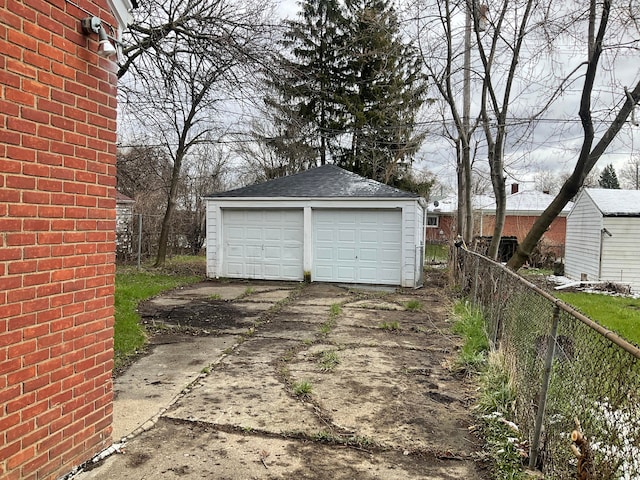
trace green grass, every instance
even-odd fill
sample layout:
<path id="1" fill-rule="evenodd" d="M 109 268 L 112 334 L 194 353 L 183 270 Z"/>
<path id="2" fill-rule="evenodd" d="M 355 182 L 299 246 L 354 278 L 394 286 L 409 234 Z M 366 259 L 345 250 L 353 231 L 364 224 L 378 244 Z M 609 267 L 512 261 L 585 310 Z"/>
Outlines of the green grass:
<path id="1" fill-rule="evenodd" d="M 474 410 L 480 421 L 485 441 L 485 450 L 491 459 L 491 478 L 498 480 L 503 480 L 507 479 L 518 480 L 526 478 L 523 472 L 523 455 L 526 451 L 526 444 L 520 439 L 520 433 L 509 420 L 513 412 L 516 396 L 515 388 L 509 378 L 505 368 L 503 355 L 499 353 L 493 353 L 489 355 L 486 367 L 481 374 L 479 380 L 480 387 L 478 401 Z"/>
<path id="2" fill-rule="evenodd" d="M 486 334 L 484 329 L 485 323 L 481 311 L 471 306 L 468 302 L 460 301 L 454 305 L 454 314 L 456 318 L 453 328 L 453 332 L 459 335 L 464 339 L 464 343 L 460 351 L 457 363 L 457 367 L 460 371 L 475 372 L 479 371 L 485 363 L 489 346 Z"/>
<path id="3" fill-rule="evenodd" d="M 140 271 L 133 269 L 119 269 L 116 274 L 114 304 L 115 302 L 114 351 L 114 360 L 116 369 L 124 365 L 129 357 L 139 351 L 146 341 L 146 335 L 144 329 L 139 322 L 140 318 L 136 310 L 138 303 L 165 291 L 202 280 L 202 278 L 194 275 L 179 276 L 163 273 Z"/>
<path id="4" fill-rule="evenodd" d="M 322 351 L 319 357 L 318 363 L 321 371 L 326 372 L 332 371 L 340 362 L 340 358 L 335 350 Z"/>
<path id="5" fill-rule="evenodd" d="M 414 299 L 407 302 L 406 301 L 405 308 L 409 311 L 420 311 L 422 308 L 422 302 L 419 301 Z"/>
<path id="6" fill-rule="evenodd" d="M 425 244 L 425 260 L 428 262 L 445 262 L 448 260 L 449 248 L 449 244 Z"/>
<path id="7" fill-rule="evenodd" d="M 301 381 L 293 384 L 292 389 L 294 394 L 299 397 L 307 397 L 311 395 L 312 391 L 312 386 L 310 382 L 306 381 Z"/>
<path id="8" fill-rule="evenodd" d="M 628 341 L 640 346 L 640 299 L 625 297 L 618 297 L 593 293 L 556 292 L 556 296 L 581 312 L 604 327 L 615 332 Z"/>
<path id="9" fill-rule="evenodd" d="M 400 330 L 400 326 L 399 322 L 395 321 L 393 322 L 382 322 L 379 326 L 380 329 L 388 331 L 398 331 Z"/>

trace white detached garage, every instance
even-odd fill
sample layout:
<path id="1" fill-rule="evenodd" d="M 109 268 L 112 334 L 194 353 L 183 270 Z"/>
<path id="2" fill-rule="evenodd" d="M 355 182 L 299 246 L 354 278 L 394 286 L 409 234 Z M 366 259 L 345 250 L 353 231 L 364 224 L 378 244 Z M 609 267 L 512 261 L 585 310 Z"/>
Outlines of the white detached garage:
<path id="1" fill-rule="evenodd" d="M 590 281 L 607 281 L 629 285 L 634 292 L 640 291 L 640 250 L 638 246 L 640 235 L 640 191 L 635 190 L 602 189 L 584 188 L 579 194 L 571 211 L 567 217 L 565 255 L 565 273 L 567 277 L 577 280 L 585 278 Z"/>
<path id="2" fill-rule="evenodd" d="M 326 165 L 293 175 L 213 195 L 207 197 L 207 276 L 215 277 L 302 281 L 307 274 L 311 281 L 391 285 L 414 287 L 421 286 L 424 250 L 423 228 L 424 200 L 418 196 L 365 178 L 332 165 Z"/>

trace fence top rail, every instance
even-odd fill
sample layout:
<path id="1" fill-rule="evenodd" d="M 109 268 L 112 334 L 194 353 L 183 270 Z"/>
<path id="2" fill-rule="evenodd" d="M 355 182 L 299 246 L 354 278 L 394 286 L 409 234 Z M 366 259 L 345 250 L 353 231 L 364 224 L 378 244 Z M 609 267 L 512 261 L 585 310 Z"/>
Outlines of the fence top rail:
<path id="1" fill-rule="evenodd" d="M 605 328 L 584 315 L 559 299 L 535 285 L 505 266 L 491 259 L 476 252 L 470 250 L 464 246 L 458 247 L 467 253 L 493 265 L 501 270 L 554 304 L 556 306 L 563 311 L 573 316 L 624 350 L 638 359 L 640 359 L 640 348 L 628 342 L 614 332 Z"/>

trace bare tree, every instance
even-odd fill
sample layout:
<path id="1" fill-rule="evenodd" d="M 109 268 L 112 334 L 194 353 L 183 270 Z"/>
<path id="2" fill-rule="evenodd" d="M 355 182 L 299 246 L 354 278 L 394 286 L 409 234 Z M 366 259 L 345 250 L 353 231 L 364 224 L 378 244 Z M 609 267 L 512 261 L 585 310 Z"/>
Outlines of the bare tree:
<path id="1" fill-rule="evenodd" d="M 583 141 L 575 167 L 570 177 L 565 181 L 558 194 L 547 208 L 537 220 L 524 240 L 507 264 L 510 268 L 517 270 L 527 261 L 538 242 L 551 223 L 566 205 L 577 193 L 589 173 L 623 127 L 634 108 L 640 100 L 640 81 L 636 78 L 636 86 L 631 90 L 624 89 L 619 92 L 616 107 L 612 112 L 613 118 L 597 124 L 594 120 L 594 97 L 599 93 L 594 90 L 596 77 L 604 67 L 601 63 L 603 51 L 607 46 L 607 42 L 618 43 L 620 34 L 610 23 L 612 8 L 611 0 L 591 0 L 589 4 L 586 44 L 587 48 L 587 57 L 582 65 L 584 70 L 582 74 L 583 81 L 579 111 L 579 116 L 583 131 Z M 634 41 L 628 45 L 634 47 L 637 40 L 637 30 Z M 601 132 L 599 140 L 596 141 L 596 131 Z M 637 27 L 631 22 L 632 27 Z"/>
<path id="2" fill-rule="evenodd" d="M 201 249 L 206 238 L 206 203 L 204 199 L 206 195 L 224 190 L 227 186 L 226 174 L 229 162 L 229 153 L 220 145 L 198 145 L 191 153 L 185 166 L 181 181 L 182 185 L 180 197 L 181 201 L 178 210 L 182 213 L 179 228 L 179 232 L 191 254 L 196 255 Z"/>
<path id="3" fill-rule="evenodd" d="M 125 39 L 124 60 L 119 72 L 121 79 L 120 91 L 125 113 L 136 118 L 138 126 L 165 148 L 172 160 L 172 173 L 167 195 L 166 208 L 159 237 L 156 265 L 162 265 L 165 261 L 172 215 L 175 211 L 183 163 L 193 148 L 204 143 L 216 142 L 224 133 L 228 125 L 221 112 L 220 103 L 234 100 L 239 101 L 243 86 L 257 69 L 258 63 L 268 60 L 268 39 L 272 30 L 268 23 L 269 5 L 262 2 L 236 2 L 232 0 L 175 0 L 167 3 L 162 0 L 151 0 L 135 12 L 136 19 L 130 29 L 130 37 Z"/>
<path id="4" fill-rule="evenodd" d="M 417 0 L 412 6 L 416 27 L 416 41 L 428 76 L 435 86 L 447 106 L 452 123 L 452 129 L 445 123 L 443 133 L 445 137 L 452 140 L 456 154 L 456 170 L 458 193 L 457 231 L 468 243 L 472 239 L 473 232 L 472 201 L 471 197 L 472 171 L 471 145 L 473 132 L 478 124 L 471 119 L 470 106 L 471 71 L 469 55 L 471 36 L 470 19 L 462 29 L 454 19 L 457 15 L 469 19 L 467 3 L 448 0 L 437 2 Z"/>
<path id="5" fill-rule="evenodd" d="M 636 190 L 640 190 L 640 155 L 636 154 L 630 158 L 626 164 L 621 168 L 620 173 L 620 179 L 622 180 L 622 184 L 624 188 Z"/>

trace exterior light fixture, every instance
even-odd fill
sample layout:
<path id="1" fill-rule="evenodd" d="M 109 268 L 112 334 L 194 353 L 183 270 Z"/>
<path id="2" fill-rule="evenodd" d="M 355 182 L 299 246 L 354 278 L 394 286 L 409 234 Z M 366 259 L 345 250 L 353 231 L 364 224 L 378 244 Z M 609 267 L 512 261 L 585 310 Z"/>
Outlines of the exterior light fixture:
<path id="1" fill-rule="evenodd" d="M 84 18 L 82 21 L 82 29 L 85 34 L 89 35 L 93 33 L 98 34 L 98 48 L 97 53 L 102 57 L 109 58 L 117 53 L 116 49 L 110 41 L 102 24 L 101 20 L 96 16 Z"/>

